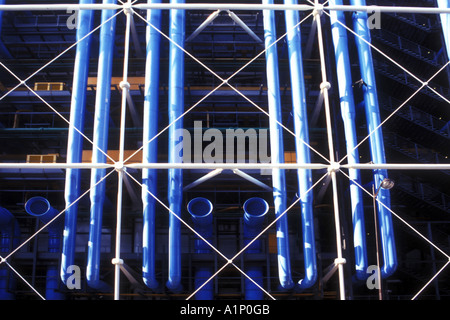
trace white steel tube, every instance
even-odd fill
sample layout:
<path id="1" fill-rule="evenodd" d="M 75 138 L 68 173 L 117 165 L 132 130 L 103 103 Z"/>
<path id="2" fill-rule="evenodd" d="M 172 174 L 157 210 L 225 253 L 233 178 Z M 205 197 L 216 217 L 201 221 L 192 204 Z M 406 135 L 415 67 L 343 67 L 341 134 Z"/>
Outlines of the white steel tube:
<path id="1" fill-rule="evenodd" d="M 114 300 L 120 300 L 120 268 L 123 263 L 120 257 L 121 237 L 122 202 L 124 173 L 125 168 L 123 167 L 124 159 L 125 129 L 125 124 L 127 100 L 127 96 L 130 86 L 128 82 L 128 71 L 129 53 L 132 11 L 130 8 L 126 10 L 125 9 L 126 19 L 125 42 L 124 57 L 123 79 L 120 85 L 122 89 L 121 114 L 120 132 L 119 153 L 119 161 L 116 167 L 118 174 L 117 208 L 116 235 L 116 240 L 115 257 L 112 262 L 115 267 L 114 296 Z M 128 0 L 127 4 L 131 6 L 131 0 Z"/>
<path id="2" fill-rule="evenodd" d="M 197 10 L 277 10 L 281 11 L 288 10 L 307 11 L 315 8 L 311 5 L 293 5 L 275 4 L 271 5 L 255 4 L 229 3 L 230 4 L 204 3 L 172 4 L 168 3 L 152 4 L 143 3 L 131 5 L 132 8 L 140 10 L 155 9 L 174 9 Z M 115 5 L 91 4 L 87 5 L 69 4 L 32 4 L 27 5 L 0 5 L 0 11 L 47 11 L 87 10 L 101 10 L 105 9 L 114 10 L 119 10 L 123 8 L 123 5 Z M 420 7 L 383 6 L 374 6 L 376 5 L 364 6 L 336 5 L 334 6 L 327 6 L 323 7 L 324 10 L 353 11 L 370 11 L 385 12 L 408 13 L 438 14 L 443 13 L 450 13 L 450 8 Z"/>
<path id="3" fill-rule="evenodd" d="M 317 25 L 317 31 L 319 52 L 321 65 L 322 81 L 321 88 L 324 98 L 324 105 L 326 120 L 328 138 L 329 154 L 329 158 L 331 165 L 329 172 L 332 181 L 333 201 L 335 224 L 337 255 L 335 262 L 338 266 L 339 280 L 340 300 L 345 300 L 345 295 L 344 272 L 343 265 L 345 262 L 342 255 L 342 244 L 339 211 L 338 195 L 336 177 L 336 172 L 332 167 L 335 162 L 334 151 L 332 126 L 331 121 L 330 109 L 328 93 L 329 85 L 327 81 L 323 43 L 324 39 L 323 40 L 321 21 L 321 11 L 316 11 L 314 15 Z"/>

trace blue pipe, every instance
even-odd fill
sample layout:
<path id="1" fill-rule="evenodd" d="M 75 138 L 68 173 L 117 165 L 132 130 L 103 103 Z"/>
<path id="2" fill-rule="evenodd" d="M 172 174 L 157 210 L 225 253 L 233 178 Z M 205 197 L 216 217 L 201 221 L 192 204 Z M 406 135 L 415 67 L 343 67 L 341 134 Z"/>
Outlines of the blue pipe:
<path id="1" fill-rule="evenodd" d="M 86 98 L 87 81 L 89 69 L 89 61 L 91 37 L 89 37 L 78 43 L 76 52 L 72 90 L 72 94 L 70 120 L 71 124 L 69 128 L 67 152 L 67 163 L 80 163 L 82 160 L 82 155 L 83 137 L 73 128 L 76 128 L 83 133 Z M 67 278 L 72 275 L 67 272 L 68 267 L 74 265 L 75 259 L 76 231 L 78 206 L 78 202 L 75 202 L 81 194 L 81 173 L 80 169 L 67 169 L 65 183 L 65 200 L 67 209 L 65 213 L 65 225 L 63 235 L 63 241 L 60 276 L 65 285 Z M 78 42 L 92 30 L 93 18 L 93 12 L 90 10 L 80 10 L 78 17 L 78 23 L 76 37 Z M 91 4 L 95 2 L 94 0 L 80 0 L 79 4 Z"/>
<path id="2" fill-rule="evenodd" d="M 3 11 L 0 11 L 0 57 L 4 59 L 13 59 L 13 58 L 11 54 L 3 42 L 3 41 L 1 38 L 2 31 Z M 5 4 L 5 0 L 0 0 L 0 5 L 4 5 Z"/>
<path id="3" fill-rule="evenodd" d="M 18 223 L 14 216 L 6 209 L 0 206 L 0 254 L 3 258 L 14 248 L 19 244 L 20 236 L 20 228 Z M 16 279 L 15 275 L 11 272 L 6 264 L 0 264 L 0 300 L 14 300 L 15 296 L 14 292 L 16 285 Z"/>
<path id="4" fill-rule="evenodd" d="M 155 163 L 158 161 L 157 138 L 148 143 L 158 132 L 159 95 L 160 47 L 160 33 L 155 30 L 151 27 L 147 25 L 147 55 L 146 60 L 144 114 L 143 123 L 143 163 Z M 157 289 L 159 285 L 155 275 L 155 261 L 156 257 L 155 246 L 155 199 L 148 193 L 150 192 L 156 196 L 157 188 L 157 170 L 153 169 L 142 169 L 142 193 L 141 195 L 143 203 L 143 263 L 142 267 L 143 275 L 143 280 L 147 287 L 153 290 Z M 160 29 L 161 23 L 161 10 L 149 10 L 147 16 L 148 21 L 157 28 Z M 148 3 L 159 3 L 160 0 L 155 1 L 149 0 Z"/>
<path id="5" fill-rule="evenodd" d="M 244 244 L 245 246 L 257 236 L 258 236 L 262 229 L 269 207 L 268 203 L 263 198 L 254 197 L 247 200 L 243 205 L 244 215 Z M 245 278 L 245 300 L 264 300 L 264 292 L 251 281 L 247 278 Z M 247 275 L 262 287 L 263 283 L 263 267 L 255 265 L 250 265 L 245 271 Z M 262 252 L 262 244 L 260 239 L 256 239 L 247 249 L 247 253 L 249 254 Z"/>
<path id="6" fill-rule="evenodd" d="M 194 229 L 205 239 L 211 244 L 212 239 L 212 226 L 213 218 L 212 214 L 213 206 L 211 202 L 205 198 L 199 197 L 191 200 L 188 204 L 187 209 L 191 216 L 194 224 Z M 200 266 L 196 268 L 195 275 L 195 289 L 199 288 L 202 285 L 212 276 L 212 271 L 210 267 L 206 266 Z M 213 281 L 210 281 L 202 287 L 195 295 L 196 300 L 213 300 Z M 195 239 L 195 251 L 197 254 L 206 253 L 211 253 L 211 247 L 200 238 Z"/>
<path id="7" fill-rule="evenodd" d="M 444 39 L 445 41 L 448 58 L 450 61 L 450 14 L 440 14 L 441 22 L 443 33 Z M 450 6 L 450 1 L 448 0 L 437 0 L 438 7 L 441 8 L 449 8 Z"/>
<path id="8" fill-rule="evenodd" d="M 309 147 L 305 144 L 309 144 L 309 137 L 308 120 L 303 66 L 302 62 L 301 41 L 301 34 L 299 26 L 294 29 L 293 28 L 300 23 L 298 11 L 289 10 L 285 11 L 286 29 L 288 30 L 287 37 L 291 83 L 292 101 L 294 128 L 296 137 L 296 159 L 297 163 L 311 163 L 310 151 Z M 312 170 L 301 169 L 297 170 L 298 180 L 298 187 L 300 199 L 302 225 L 303 247 L 305 274 L 304 278 L 298 282 L 297 289 L 303 290 L 314 285 L 317 279 L 317 269 L 313 209 L 313 191 L 307 192 L 312 186 Z M 285 0 L 285 4 L 297 4 L 297 0 Z"/>
<path id="9" fill-rule="evenodd" d="M 56 217 L 59 212 L 51 206 L 47 199 L 38 196 L 31 198 L 26 202 L 25 207 L 26 212 L 31 215 L 38 218 L 44 224 L 46 224 Z M 57 265 L 51 264 L 47 266 L 46 287 L 46 300 L 64 300 L 64 295 L 59 290 L 59 278 Z M 62 225 L 59 218 L 47 226 L 48 234 L 48 251 L 51 253 L 58 253 L 60 250 L 60 242 Z"/>
<path id="10" fill-rule="evenodd" d="M 357 139 L 355 121 L 355 107 L 352 83 L 348 45 L 347 33 L 345 29 L 339 22 L 345 24 L 345 15 L 343 11 L 335 11 L 331 10 L 330 14 L 332 33 L 332 37 L 334 45 L 336 65 L 336 72 L 338 76 L 338 83 L 341 111 L 344 127 L 346 141 L 347 155 L 347 160 L 349 164 L 359 163 L 359 153 L 356 147 L 358 143 Z M 355 259 L 356 278 L 359 280 L 365 280 L 368 275 L 367 270 L 368 266 L 364 214 L 363 200 L 362 192 L 357 184 L 361 185 L 360 170 L 349 169 L 350 185 L 350 193 L 351 207 L 353 226 L 353 240 Z M 343 0 L 330 0 L 330 5 L 343 5 Z"/>
<path id="11" fill-rule="evenodd" d="M 112 68 L 114 48 L 115 24 L 116 26 L 115 18 L 107 22 L 114 14 L 115 10 L 103 10 L 101 18 L 103 24 L 100 30 L 99 56 L 97 86 L 95 106 L 94 125 L 92 159 L 92 163 L 106 163 L 106 155 L 99 150 L 101 150 L 106 153 L 108 148 L 108 133 L 111 87 Z M 90 214 L 90 220 L 88 256 L 86 275 L 88 286 L 94 289 L 103 290 L 110 290 L 110 287 L 100 280 L 100 266 L 102 223 L 103 207 L 105 198 L 106 180 L 96 185 L 106 175 L 106 169 L 91 169 L 91 186 L 90 199 L 91 203 Z M 103 0 L 103 4 L 116 4 L 117 0 Z"/>
<path id="12" fill-rule="evenodd" d="M 184 54 L 174 43 L 182 47 L 184 46 L 185 30 L 185 11 L 178 9 L 170 9 L 170 24 L 169 35 L 171 39 L 169 57 L 170 68 L 169 75 L 169 94 L 168 101 L 169 123 L 175 121 L 182 113 L 184 109 Z M 169 224 L 169 269 L 168 280 L 166 285 L 172 292 L 178 292 L 182 290 L 181 279 L 181 252 L 180 237 L 181 235 L 180 222 L 177 217 L 170 213 Z M 169 207 L 171 211 L 179 216 L 181 213 L 182 204 L 183 176 L 182 169 L 168 169 L 168 193 Z M 177 163 L 182 162 L 182 155 L 177 154 L 177 148 L 179 133 L 183 126 L 182 118 L 171 125 L 169 129 L 169 152 L 168 157 L 169 163 Z M 184 3 L 184 0 L 172 0 L 171 3 Z"/>
<path id="13" fill-rule="evenodd" d="M 358 51 L 359 60 L 362 79 L 365 84 L 362 87 L 364 95 L 364 99 L 368 131 L 370 133 L 381 124 L 379 110 L 375 75 L 374 70 L 371 50 L 368 44 L 357 37 L 355 39 Z M 397 260 L 393 227 L 391 213 L 384 206 L 377 202 L 378 216 L 381 242 L 384 264 L 381 268 L 382 277 L 385 278 L 393 274 L 397 267 Z M 370 143 L 371 155 L 374 164 L 386 163 L 383 137 L 381 128 L 372 133 L 369 139 Z M 371 39 L 367 21 L 368 16 L 366 12 L 354 12 L 353 17 L 354 31 L 361 37 L 370 43 Z M 375 189 L 380 185 L 382 180 L 387 177 L 387 170 L 382 169 L 374 170 L 374 177 Z M 390 207 L 390 194 L 389 190 L 381 189 L 378 195 L 378 200 L 388 207 Z M 366 6 L 365 0 L 351 0 L 351 5 Z"/>
<path id="14" fill-rule="evenodd" d="M 263 15 L 264 33 L 266 52 L 267 90 L 270 118 L 269 122 L 271 153 L 271 160 L 273 164 L 284 163 L 283 129 L 278 123 L 282 122 L 281 110 L 278 61 L 277 49 L 276 45 L 270 46 L 276 39 L 274 10 L 263 10 Z M 276 222 L 277 236 L 278 262 L 279 278 L 282 288 L 291 290 L 294 286 L 291 275 L 289 239 L 287 220 L 287 215 L 285 214 Z M 276 169 L 272 169 L 272 179 L 275 214 L 277 218 L 286 211 L 286 182 L 284 170 Z M 272 4 L 273 0 L 263 0 L 263 4 Z"/>

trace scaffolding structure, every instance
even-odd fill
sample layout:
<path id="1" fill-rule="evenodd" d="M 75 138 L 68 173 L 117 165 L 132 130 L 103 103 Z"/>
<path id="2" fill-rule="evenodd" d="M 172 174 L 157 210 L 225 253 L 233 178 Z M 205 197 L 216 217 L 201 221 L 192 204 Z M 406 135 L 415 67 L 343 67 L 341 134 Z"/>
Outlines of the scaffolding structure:
<path id="1" fill-rule="evenodd" d="M 329 91 L 334 85 L 335 69 L 327 58 L 329 32 L 321 24 L 338 12 L 370 12 L 400 14 L 424 14 L 441 15 L 450 14 L 449 5 L 443 7 L 366 5 L 336 5 L 334 1 L 321 3 L 308 0 L 301 4 L 289 4 L 257 3 L 253 4 L 231 3 L 139 3 L 131 0 L 125 1 L 118 0 L 116 4 L 1 4 L 0 12 L 39 11 L 83 12 L 111 10 L 115 13 L 102 22 L 31 75 L 20 76 L 6 61 L 0 61 L 0 66 L 17 80 L 17 85 L 1 94 L 0 102 L 18 90 L 24 89 L 39 100 L 72 129 L 75 125 L 62 113 L 42 96 L 39 90 L 30 84 L 30 80 L 41 71 L 112 21 L 125 16 L 125 29 L 117 31 L 124 37 L 123 60 L 123 76 L 118 83 L 121 100 L 120 110 L 116 110 L 120 115 L 120 123 L 117 127 L 119 140 L 118 154 L 115 158 L 106 150 L 101 150 L 92 137 L 74 128 L 95 149 L 99 149 L 108 162 L 103 163 L 85 162 L 81 163 L 57 162 L 51 163 L 35 162 L 23 163 L 1 162 L 0 169 L 7 170 L 47 169 L 74 170 L 105 170 L 106 174 L 79 195 L 74 204 L 86 197 L 93 188 L 112 179 L 117 179 L 117 206 L 116 211 L 115 250 L 111 263 L 114 267 L 114 300 L 121 299 L 121 275 L 128 273 L 121 250 L 124 214 L 122 205 L 124 190 L 131 181 L 141 188 L 146 186 L 129 171 L 146 169 L 167 170 L 191 169 L 209 171 L 192 182 L 191 188 L 221 174 L 223 170 L 230 170 L 253 184 L 271 189 L 265 183 L 245 174 L 245 170 L 294 170 L 305 169 L 323 173 L 304 194 L 300 194 L 286 209 L 234 254 L 223 253 L 212 241 L 207 239 L 177 212 L 171 209 L 167 202 L 147 189 L 148 193 L 158 205 L 162 207 L 195 237 L 201 239 L 213 253 L 222 258 L 209 278 L 186 295 L 187 300 L 192 299 L 204 286 L 213 281 L 227 268 L 232 267 L 265 293 L 265 299 L 276 300 L 276 296 L 248 274 L 238 262 L 240 257 L 294 207 L 309 192 L 326 182 L 331 183 L 336 250 L 334 261 L 324 276 L 327 280 L 337 272 L 339 292 L 336 296 L 343 301 L 348 297 L 347 288 L 349 279 L 344 268 L 349 264 L 342 251 L 344 247 L 340 191 L 338 176 L 346 178 L 374 201 L 374 207 L 384 207 L 395 219 L 405 226 L 446 260 L 411 298 L 416 299 L 450 265 L 450 254 L 403 217 L 381 201 L 371 189 L 360 184 L 351 177 L 350 171 L 355 170 L 374 172 L 381 170 L 403 171 L 450 171 L 450 163 L 435 162 L 375 163 L 350 163 L 348 157 L 336 158 L 337 153 L 335 148 L 336 126 L 333 122 Z M 222 12 L 226 12 L 254 38 L 258 38 L 234 12 L 290 11 L 303 13 L 304 17 L 293 29 L 299 28 L 306 21 L 311 21 L 315 32 L 310 33 L 316 38 L 320 69 L 320 83 L 317 107 L 325 116 L 327 143 L 326 154 L 304 141 L 300 141 L 324 161 L 313 163 L 230 163 L 204 162 L 200 163 L 160 162 L 151 163 L 133 160 L 144 147 L 160 137 L 168 134 L 171 127 L 188 114 L 194 113 L 203 102 L 217 91 L 227 89 L 240 96 L 250 105 L 283 128 L 284 134 L 293 139 L 300 139 L 298 135 L 245 95 L 231 80 L 247 67 L 265 55 L 273 47 L 286 40 L 289 30 L 259 52 L 243 66 L 226 78 L 215 72 L 213 65 L 205 62 L 177 43 L 167 34 L 141 14 L 142 10 L 181 11 L 197 10 L 215 14 L 208 17 L 190 37 L 195 38 Z M 159 33 L 162 39 L 174 46 L 187 58 L 195 62 L 214 78 L 212 89 L 170 122 L 148 141 L 143 141 L 141 147 L 134 152 L 126 154 L 127 126 L 127 116 L 135 109 L 130 89 L 133 84 L 129 77 L 130 51 L 135 47 L 135 26 L 137 22 L 146 24 L 148 30 Z M 426 91 L 450 105 L 448 92 L 442 92 L 432 84 L 434 79 L 450 68 L 450 57 L 438 63 L 439 69 L 426 79 L 416 76 L 413 70 L 409 70 L 345 24 L 337 21 L 346 31 L 370 47 L 372 51 L 380 55 L 415 81 L 415 91 L 407 97 L 402 97 L 375 128 L 356 144 L 353 151 L 361 147 L 393 117 L 402 115 L 408 104 L 418 93 Z M 6 254 L 2 253 L 0 264 L 5 265 L 35 292 L 38 297 L 45 300 L 45 295 L 27 281 L 10 261 L 20 250 L 67 212 L 70 206 L 64 209 L 43 225 L 25 241 Z M 408 117 L 414 117 L 418 115 L 411 108 Z M 402 142 L 392 139 L 393 145 L 397 147 Z M 416 152 L 416 159 L 420 159 L 420 154 Z M 444 205 L 448 209 L 449 204 L 444 201 Z"/>

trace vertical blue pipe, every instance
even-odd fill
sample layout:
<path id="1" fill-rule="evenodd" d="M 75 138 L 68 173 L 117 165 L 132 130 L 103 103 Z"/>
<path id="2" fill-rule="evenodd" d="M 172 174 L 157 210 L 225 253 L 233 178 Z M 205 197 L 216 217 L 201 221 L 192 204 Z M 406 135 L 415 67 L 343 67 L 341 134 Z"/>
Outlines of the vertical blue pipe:
<path id="1" fill-rule="evenodd" d="M 98 72 L 95 107 L 94 123 L 92 163 L 106 163 L 106 155 L 99 150 L 101 150 L 106 153 L 108 148 L 108 131 L 110 103 L 112 68 L 114 47 L 115 25 L 115 18 L 107 22 L 114 14 L 115 10 L 103 10 L 101 18 L 103 24 L 100 30 L 100 35 Z M 87 283 L 91 288 L 103 290 L 107 290 L 108 286 L 100 280 L 100 266 L 102 223 L 103 207 L 105 196 L 106 181 L 103 181 L 96 185 L 106 174 L 106 169 L 91 169 L 91 187 L 90 198 L 91 202 L 87 268 L 86 273 Z M 117 0 L 103 0 L 103 4 L 115 4 Z"/>
<path id="2" fill-rule="evenodd" d="M 300 23 L 298 11 L 285 10 L 286 29 L 288 30 L 287 37 L 291 84 L 293 114 L 295 135 L 296 135 L 296 155 L 297 163 L 311 163 L 309 147 L 305 144 L 309 144 L 309 135 L 307 109 L 301 46 L 301 34 L 299 26 L 294 27 Z M 305 289 L 311 287 L 317 281 L 317 267 L 314 230 L 313 203 L 313 191 L 307 192 L 312 186 L 312 172 L 308 169 L 297 169 L 298 181 L 298 187 L 300 199 L 301 211 L 305 277 L 298 284 L 298 289 Z M 297 0 L 285 0 L 284 4 L 297 4 Z"/>
<path id="3" fill-rule="evenodd" d="M 0 255 L 4 258 L 11 250 L 13 248 L 17 247 L 20 239 L 20 228 L 18 223 L 14 216 L 6 209 L 0 206 Z M 6 264 L 0 264 L 0 300 L 14 300 L 15 296 L 14 292 L 16 284 L 16 276 L 11 272 Z"/>
<path id="4" fill-rule="evenodd" d="M 355 39 L 358 51 L 359 61 L 362 79 L 365 84 L 363 87 L 364 99 L 368 131 L 370 133 L 381 124 L 379 110 L 375 75 L 373 65 L 371 49 L 367 43 L 356 37 Z M 397 260 L 393 227 L 391 213 L 384 206 L 377 202 L 378 216 L 381 242 L 384 264 L 381 268 L 381 273 L 384 278 L 393 274 L 397 267 Z M 381 127 L 372 133 L 369 139 L 370 143 L 371 153 L 373 163 L 378 164 L 386 162 L 382 131 Z M 368 17 L 367 12 L 354 12 L 353 17 L 354 31 L 361 37 L 370 43 L 371 39 L 367 19 Z M 377 199 L 389 208 L 390 206 L 390 191 L 385 189 L 380 189 Z M 387 170 L 382 169 L 374 170 L 374 183 L 376 188 L 380 185 L 382 180 L 387 177 Z M 351 0 L 351 5 L 365 6 L 366 2 L 363 0 Z"/>
<path id="5" fill-rule="evenodd" d="M 440 14 L 441 22 L 443 33 L 444 39 L 445 41 L 448 58 L 450 61 L 450 14 Z M 441 8 L 449 8 L 450 6 L 450 1 L 448 0 L 437 0 L 438 7 Z"/>
<path id="6" fill-rule="evenodd" d="M 168 101 L 169 123 L 173 122 L 183 113 L 184 107 L 184 52 L 173 43 L 175 43 L 182 47 L 184 46 L 185 28 L 185 11 L 181 9 L 170 9 L 170 26 L 169 35 L 171 39 L 169 57 L 169 97 Z M 181 281 L 181 256 L 180 239 L 181 235 L 180 222 L 171 212 L 169 219 L 169 269 L 168 280 L 166 284 L 169 289 L 174 292 L 178 292 L 182 290 Z M 183 176 L 182 169 L 168 169 L 168 193 L 169 207 L 172 212 L 180 216 L 182 204 Z M 179 133 L 183 126 L 182 118 L 170 126 L 169 131 L 169 153 L 168 157 L 169 163 L 176 163 L 182 161 L 182 155 L 177 154 L 177 148 Z M 171 3 L 184 3 L 184 0 L 172 0 Z"/>
<path id="7" fill-rule="evenodd" d="M 46 224 L 56 217 L 59 212 L 51 206 L 48 200 L 42 197 L 33 197 L 28 200 L 25 205 L 25 209 L 27 213 L 38 218 L 44 224 Z M 50 264 L 47 266 L 46 281 L 46 300 L 64 300 L 64 295 L 59 290 L 59 285 L 60 287 L 57 264 Z M 51 253 L 58 253 L 60 250 L 60 241 L 62 226 L 59 219 L 54 221 L 47 227 L 48 231 L 48 251 Z"/>
<path id="8" fill-rule="evenodd" d="M 332 33 L 332 38 L 335 52 L 336 68 L 341 110 L 341 114 L 343 121 L 346 141 L 347 155 L 347 160 L 349 164 L 359 163 L 359 153 L 356 147 L 357 143 L 357 139 L 355 121 L 355 107 L 352 83 L 348 45 L 347 33 L 345 29 L 339 22 L 345 24 L 345 16 L 343 11 L 336 11 L 332 10 L 330 14 Z M 356 279 L 363 280 L 367 278 L 367 266 L 368 268 L 364 214 L 364 210 L 362 196 L 362 191 L 356 183 L 361 184 L 360 174 L 359 170 L 349 169 L 349 176 L 354 182 L 350 181 L 350 193 L 351 207 L 353 226 L 353 236 L 355 260 Z M 343 5 L 342 0 L 330 0 L 330 5 Z"/>
<path id="9" fill-rule="evenodd" d="M 13 58 L 11 54 L 7 48 L 6 47 L 1 38 L 2 30 L 3 12 L 4 11 L 0 11 L 0 57 L 6 59 L 11 59 Z M 5 0 L 0 0 L 0 5 L 4 5 L 5 4 Z"/>
<path id="10" fill-rule="evenodd" d="M 158 161 L 157 138 L 148 143 L 158 132 L 159 93 L 160 49 L 160 33 L 151 27 L 147 25 L 147 55 L 146 60 L 145 83 L 144 117 L 143 122 L 143 163 L 155 163 Z M 159 284 L 155 276 L 155 261 L 156 257 L 155 246 L 155 200 L 149 193 L 156 195 L 157 189 L 157 169 L 144 169 L 142 171 L 142 193 L 141 195 L 143 203 L 143 263 L 142 267 L 143 275 L 143 281 L 150 289 L 154 290 L 158 288 Z M 147 16 L 148 21 L 159 30 L 161 26 L 161 10 L 149 10 Z M 159 3 L 160 0 L 155 1 L 149 0 L 148 3 Z"/>
<path id="11" fill-rule="evenodd" d="M 77 44 L 73 78 L 70 123 L 68 136 L 67 155 L 67 163 L 80 163 L 82 159 L 82 155 L 83 137 L 73 128 L 76 128 L 83 133 L 86 98 L 87 82 L 89 67 L 90 43 L 90 36 Z M 65 192 L 66 209 L 65 216 L 65 225 L 63 235 L 63 243 L 60 275 L 64 284 L 71 274 L 67 272 L 68 267 L 74 264 L 75 256 L 76 234 L 78 203 L 73 203 L 78 199 L 81 194 L 81 173 L 80 169 L 66 169 Z M 78 42 L 92 30 L 93 18 L 93 12 L 89 10 L 80 10 L 78 17 L 78 21 L 76 37 Z M 93 4 L 94 0 L 80 0 L 80 4 Z"/>
<path id="12" fill-rule="evenodd" d="M 212 226 L 213 218 L 212 213 L 213 205 L 208 199 L 199 197 L 193 199 L 188 203 L 187 210 L 191 215 L 195 230 L 205 239 L 211 244 L 212 239 Z M 196 289 L 203 285 L 212 275 L 211 267 L 205 266 L 197 266 L 195 273 L 195 289 Z M 197 300 L 213 300 L 213 281 L 211 280 L 198 291 L 195 296 Z M 211 253 L 211 249 L 209 245 L 205 243 L 202 239 L 198 238 L 195 241 L 195 252 L 199 254 L 204 253 Z"/>
<path id="13" fill-rule="evenodd" d="M 282 122 L 281 110 L 278 61 L 277 45 L 269 46 L 276 41 L 275 16 L 273 10 L 263 10 L 263 15 L 264 33 L 266 52 L 266 62 L 269 112 L 270 116 L 269 126 L 270 132 L 271 158 L 273 164 L 284 163 L 283 128 L 278 124 Z M 285 289 L 292 289 L 294 286 L 291 276 L 289 238 L 287 220 L 286 214 L 276 222 L 277 236 L 278 264 L 280 285 Z M 276 169 L 272 169 L 272 175 L 273 193 L 276 218 L 286 211 L 286 187 L 285 174 L 284 170 Z M 263 4 L 273 4 L 273 0 L 263 0 Z"/>
<path id="14" fill-rule="evenodd" d="M 262 198 L 255 197 L 247 200 L 243 205 L 244 213 L 244 244 L 245 246 L 257 236 L 258 236 L 262 229 L 266 214 L 267 214 L 269 207 L 268 203 Z M 245 300 L 264 300 L 264 292 L 251 281 L 247 278 L 245 278 Z M 263 267 L 256 265 L 249 265 L 245 270 L 247 275 L 262 287 L 263 285 Z M 256 239 L 247 249 L 247 254 L 257 253 L 261 253 L 262 249 L 261 239 Z"/>

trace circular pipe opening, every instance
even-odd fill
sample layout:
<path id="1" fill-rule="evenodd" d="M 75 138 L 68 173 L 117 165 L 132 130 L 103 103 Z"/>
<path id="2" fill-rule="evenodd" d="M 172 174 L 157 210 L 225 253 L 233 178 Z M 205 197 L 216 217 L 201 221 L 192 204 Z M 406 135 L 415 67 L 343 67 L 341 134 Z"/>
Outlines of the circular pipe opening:
<path id="1" fill-rule="evenodd" d="M 208 215 L 212 212 L 213 208 L 213 206 L 211 202 L 207 199 L 205 198 L 199 197 L 191 200 L 188 204 L 187 208 L 189 213 L 198 217 L 204 217 Z"/>
<path id="2" fill-rule="evenodd" d="M 264 199 L 256 197 L 252 197 L 254 198 L 251 198 L 246 201 L 245 202 L 243 206 L 244 212 L 249 215 L 255 217 L 261 217 L 265 215 L 268 212 L 269 206 L 267 202 Z"/>
<path id="3" fill-rule="evenodd" d="M 49 211 L 51 207 L 50 204 L 47 199 L 46 199 L 42 197 L 33 197 L 27 201 L 25 205 L 25 209 L 27 213 L 33 216 L 40 216 L 44 215 Z"/>

